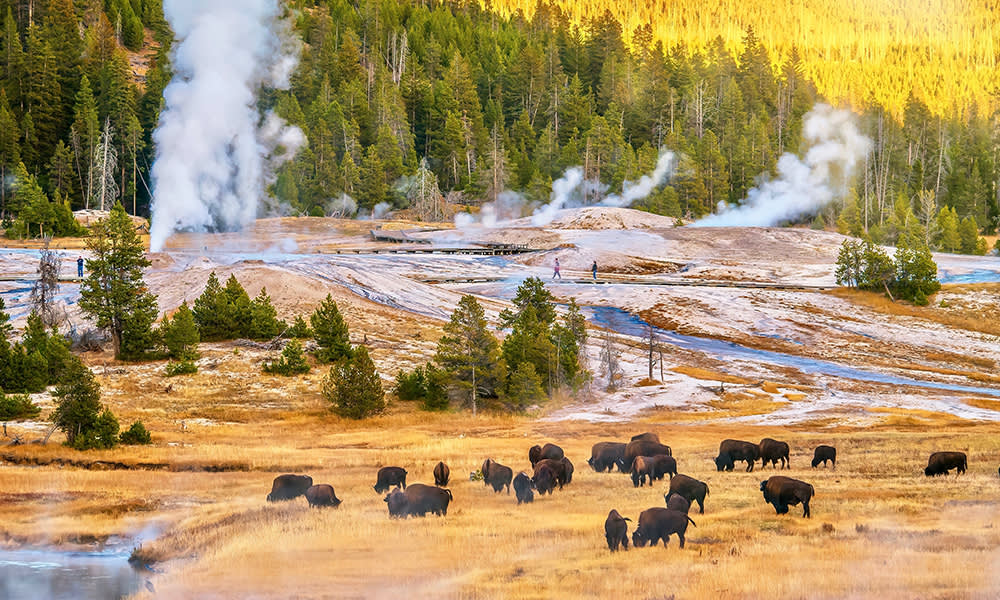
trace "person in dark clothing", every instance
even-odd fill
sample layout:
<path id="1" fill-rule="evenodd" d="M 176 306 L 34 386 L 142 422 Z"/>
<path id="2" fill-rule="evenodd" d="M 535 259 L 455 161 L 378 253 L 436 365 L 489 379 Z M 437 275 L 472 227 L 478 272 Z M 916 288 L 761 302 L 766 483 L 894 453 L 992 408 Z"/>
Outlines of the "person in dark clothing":
<path id="1" fill-rule="evenodd" d="M 77 260 L 77 265 L 78 277 L 82 278 L 84 274 L 84 259 L 81 255 Z"/>
<path id="2" fill-rule="evenodd" d="M 596 278 L 598 267 L 595 259 L 593 263 L 591 268 L 593 280 L 596 281 Z"/>
<path id="3" fill-rule="evenodd" d="M 560 266 L 558 258 L 556 258 L 554 264 L 554 268 L 553 279 L 557 278 L 561 280 Z"/>

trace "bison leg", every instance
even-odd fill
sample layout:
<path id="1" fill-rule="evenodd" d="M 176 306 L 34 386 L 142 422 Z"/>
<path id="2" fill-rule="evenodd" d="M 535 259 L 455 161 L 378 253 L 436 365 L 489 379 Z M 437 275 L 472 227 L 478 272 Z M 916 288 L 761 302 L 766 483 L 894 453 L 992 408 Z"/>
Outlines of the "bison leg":
<path id="1" fill-rule="evenodd" d="M 704 499 L 702 498 L 698 498 L 696 499 L 699 505 L 699 510 L 700 514 L 704 514 L 704 507 L 703 503 Z"/>
<path id="2" fill-rule="evenodd" d="M 685 546 L 685 537 L 683 532 L 677 532 L 677 533 L 679 540 L 679 546 L 682 550 Z"/>
<path id="3" fill-rule="evenodd" d="M 746 472 L 751 472 L 754 470 L 755 462 L 750 460 L 746 460 L 747 464 Z"/>
<path id="4" fill-rule="evenodd" d="M 629 545 L 627 531 L 622 535 L 621 540 L 622 545 L 625 550 L 628 550 Z"/>
<path id="5" fill-rule="evenodd" d="M 807 498 L 803 503 L 804 512 L 803 513 L 803 517 L 810 518 L 811 518 L 811 514 L 809 505 L 809 501 Z"/>

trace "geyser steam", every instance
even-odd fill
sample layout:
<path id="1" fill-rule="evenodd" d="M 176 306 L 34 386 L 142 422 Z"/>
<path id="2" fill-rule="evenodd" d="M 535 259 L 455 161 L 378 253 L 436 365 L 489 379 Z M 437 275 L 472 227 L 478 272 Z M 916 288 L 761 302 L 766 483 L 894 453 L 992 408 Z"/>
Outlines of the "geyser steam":
<path id="1" fill-rule="evenodd" d="M 290 159 L 306 139 L 298 128 L 288 126 L 273 113 L 262 116 L 255 105 L 257 94 L 263 86 L 286 90 L 298 56 L 299 44 L 290 34 L 290 25 L 283 19 L 280 0 L 164 0 L 164 13 L 177 38 L 172 53 L 173 79 L 164 91 L 164 106 L 154 138 L 157 156 L 152 169 L 154 192 L 152 204 L 151 251 L 160 251 L 168 237 L 175 231 L 236 230 L 255 220 L 267 183 L 278 163 Z"/>
<path id="2" fill-rule="evenodd" d="M 872 141 L 860 132 L 850 111 L 831 107 L 825 104 L 817 104 L 803 119 L 803 138 L 809 148 L 803 160 L 793 154 L 784 154 L 777 163 L 778 179 L 763 181 L 748 192 L 746 200 L 739 206 L 733 207 L 720 203 L 719 212 L 695 222 L 692 226 L 772 226 L 802 217 L 815 214 L 832 201 L 845 195 L 847 186 L 859 163 L 865 159 L 872 147 Z"/>

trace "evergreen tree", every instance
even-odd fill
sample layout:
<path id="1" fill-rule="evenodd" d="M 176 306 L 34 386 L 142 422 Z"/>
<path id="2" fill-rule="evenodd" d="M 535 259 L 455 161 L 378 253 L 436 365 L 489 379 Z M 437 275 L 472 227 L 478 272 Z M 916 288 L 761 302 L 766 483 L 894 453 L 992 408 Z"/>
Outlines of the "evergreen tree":
<path id="1" fill-rule="evenodd" d="M 979 228 L 974 217 L 970 215 L 961 220 L 958 230 L 959 242 L 959 251 L 963 254 L 976 254 L 979 237 Z"/>
<path id="2" fill-rule="evenodd" d="M 217 276 L 214 271 L 209 275 L 204 292 L 195 300 L 192 312 L 202 341 L 217 341 L 228 339 L 230 332 L 227 320 L 227 300 Z"/>
<path id="3" fill-rule="evenodd" d="M 97 326 L 110 332 L 116 357 L 127 359 L 139 357 L 154 344 L 151 326 L 157 315 L 156 297 L 147 290 L 142 271 L 151 264 L 145 257 L 142 243 L 130 218 L 120 203 L 116 203 L 108 217 L 94 226 L 87 245 L 93 256 L 88 262 L 89 273 L 81 285 L 79 305 L 83 311 L 95 319 Z"/>
<path id="4" fill-rule="evenodd" d="M 172 319 L 165 317 L 160 328 L 164 344 L 168 350 L 168 357 L 182 361 L 197 359 L 198 355 L 197 347 L 200 341 L 199 333 L 194 314 L 185 301 L 174 314 Z"/>
<path id="5" fill-rule="evenodd" d="M 82 449 L 86 449 L 88 443 L 97 443 L 93 434 L 97 431 L 101 414 L 100 386 L 90 369 L 78 361 L 74 361 L 69 373 L 62 384 L 57 387 L 54 394 L 56 398 L 56 408 L 52 415 L 53 423 L 66 434 L 68 445 Z"/>
<path id="6" fill-rule="evenodd" d="M 363 345 L 354 349 L 350 358 L 331 367 L 330 371 L 323 383 L 322 392 L 325 399 L 331 403 L 333 411 L 340 416 L 355 419 L 366 418 L 383 412 L 386 406 L 381 381 L 367 350 Z"/>
<path id="7" fill-rule="evenodd" d="M 319 348 L 316 353 L 317 360 L 322 363 L 338 362 L 351 357 L 353 351 L 350 343 L 348 327 L 332 297 L 328 294 L 321 304 L 310 317 L 310 324 Z"/>
<path id="8" fill-rule="evenodd" d="M 258 296 L 251 301 L 250 309 L 251 319 L 247 336 L 256 340 L 269 340 L 279 335 L 286 327 L 285 323 L 277 319 L 277 311 L 273 306 L 265 288 L 262 288 Z"/>
<path id="9" fill-rule="evenodd" d="M 503 327 L 510 327 L 517 319 L 519 314 L 530 307 L 534 310 L 535 317 L 546 327 L 555 321 L 556 315 L 552 294 L 547 289 L 543 281 L 537 277 L 529 277 L 523 281 L 517 290 L 513 301 L 516 311 L 506 309 L 500 313 L 500 319 Z"/>
<path id="10" fill-rule="evenodd" d="M 448 376 L 449 386 L 468 400 L 473 412 L 477 411 L 480 398 L 497 398 L 506 369 L 499 352 L 499 344 L 489 331 L 484 311 L 473 295 L 465 295 L 460 300 L 448 323 L 444 327 L 444 334 L 439 341 L 434 361 Z"/>
<path id="11" fill-rule="evenodd" d="M 516 370 L 512 372 L 503 399 L 514 409 L 521 410 L 544 399 L 545 395 L 541 378 L 536 374 L 534 365 L 529 362 L 519 363 Z"/>
<path id="12" fill-rule="evenodd" d="M 942 206 L 937 217 L 937 228 L 938 233 L 937 242 L 938 248 L 946 252 L 955 252 L 961 247 L 961 239 L 959 233 L 959 224 L 957 216 L 953 209 L 946 206 Z"/>
<path id="13" fill-rule="evenodd" d="M 263 371 L 266 373 L 288 376 L 307 373 L 311 370 L 304 354 L 302 344 L 296 339 L 291 339 L 286 344 L 278 361 L 269 363 L 264 366 Z"/>

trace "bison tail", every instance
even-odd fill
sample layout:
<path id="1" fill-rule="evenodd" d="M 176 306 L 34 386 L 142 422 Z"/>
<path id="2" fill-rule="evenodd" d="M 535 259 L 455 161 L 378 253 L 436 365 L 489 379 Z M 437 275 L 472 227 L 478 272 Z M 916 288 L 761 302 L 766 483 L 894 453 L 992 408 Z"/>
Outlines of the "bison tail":
<path id="1" fill-rule="evenodd" d="M 451 489 L 445 489 L 442 491 L 446 492 L 448 496 L 450 501 L 453 501 L 453 496 L 450 490 Z"/>
<path id="2" fill-rule="evenodd" d="M 693 526 L 697 527 L 697 525 L 690 517 L 690 516 L 685 515 L 687 519 Z"/>
<path id="3" fill-rule="evenodd" d="M 625 521 L 631 521 L 631 519 L 627 517 L 626 517 L 621 518 Z"/>

